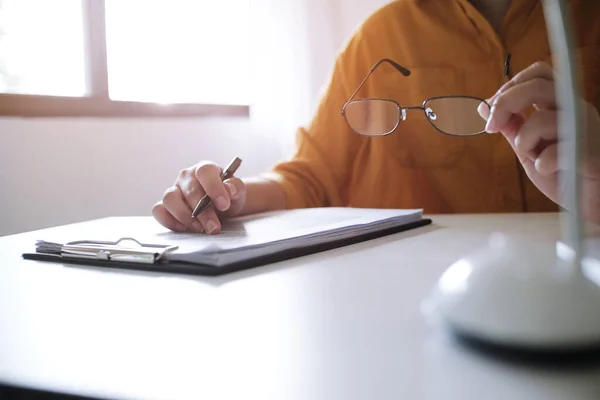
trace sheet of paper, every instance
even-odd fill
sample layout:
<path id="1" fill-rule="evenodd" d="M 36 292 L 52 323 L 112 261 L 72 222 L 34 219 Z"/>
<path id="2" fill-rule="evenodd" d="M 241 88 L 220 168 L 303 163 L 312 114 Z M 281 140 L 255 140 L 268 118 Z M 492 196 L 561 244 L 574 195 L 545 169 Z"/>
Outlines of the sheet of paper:
<path id="1" fill-rule="evenodd" d="M 371 210 L 340 208 L 314 208 L 279 212 L 275 212 L 242 218 L 224 224 L 222 233 L 218 235 L 196 235 L 197 239 L 183 237 L 172 233 L 162 236 L 163 241 L 172 239 L 180 248 L 167 256 L 171 260 L 195 262 L 217 265 L 233 262 L 294 248 L 345 238 L 378 228 L 371 224 L 383 226 L 403 224 L 421 219 L 422 215 L 421 210 Z"/>
<path id="2" fill-rule="evenodd" d="M 293 238 L 302 238 L 324 233 L 335 230 L 347 229 L 381 220 L 401 217 L 407 220 L 420 218 L 420 211 L 416 210 L 407 211 L 395 210 L 365 210 L 341 208 L 331 208 L 327 209 L 315 208 L 269 213 L 241 218 L 223 224 L 222 232 L 216 235 L 180 234 L 169 232 L 156 235 L 157 239 L 179 244 L 180 248 L 177 253 L 186 253 L 190 252 L 228 250 L 236 248 L 254 246 L 270 243 L 274 243 Z"/>

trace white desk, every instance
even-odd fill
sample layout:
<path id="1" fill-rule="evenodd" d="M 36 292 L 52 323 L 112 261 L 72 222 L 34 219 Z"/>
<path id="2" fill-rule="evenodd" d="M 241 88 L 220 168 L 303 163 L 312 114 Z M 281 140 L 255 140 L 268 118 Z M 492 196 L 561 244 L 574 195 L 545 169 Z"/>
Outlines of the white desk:
<path id="1" fill-rule="evenodd" d="M 442 400 L 490 399 L 600 399 L 600 367 L 567 371 L 540 369 L 505 363 L 462 348 L 440 332 L 430 328 L 420 314 L 420 302 L 446 267 L 465 252 L 485 243 L 488 232 L 498 229 L 520 235 L 537 235 L 548 240 L 557 236 L 558 221 L 555 215 L 539 215 L 433 216 L 433 226 L 277 264 L 215 278 L 194 277 L 76 267 L 22 260 L 20 254 L 31 249 L 36 239 L 45 237 L 42 231 L 0 238 L 2 265 L 0 269 L 0 381 L 48 390 L 111 398 L 194 399 L 412 399 Z M 92 229 L 100 220 L 53 229 Z"/>

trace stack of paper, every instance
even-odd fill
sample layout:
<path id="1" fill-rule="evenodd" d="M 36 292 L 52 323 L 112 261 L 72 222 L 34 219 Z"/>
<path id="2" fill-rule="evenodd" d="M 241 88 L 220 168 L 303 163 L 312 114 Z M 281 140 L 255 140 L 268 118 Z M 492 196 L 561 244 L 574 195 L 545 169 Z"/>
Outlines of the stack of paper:
<path id="1" fill-rule="evenodd" d="M 166 244 L 175 244 L 179 246 L 178 250 L 168 255 L 168 260 L 203 264 L 217 267 L 292 249 L 300 249 L 374 233 L 405 226 L 422 220 L 422 210 L 401 210 L 346 208 L 310 208 L 261 214 L 235 219 L 224 223 L 222 233 L 215 235 L 183 234 L 170 232 L 144 238 L 144 240 L 154 240 Z"/>

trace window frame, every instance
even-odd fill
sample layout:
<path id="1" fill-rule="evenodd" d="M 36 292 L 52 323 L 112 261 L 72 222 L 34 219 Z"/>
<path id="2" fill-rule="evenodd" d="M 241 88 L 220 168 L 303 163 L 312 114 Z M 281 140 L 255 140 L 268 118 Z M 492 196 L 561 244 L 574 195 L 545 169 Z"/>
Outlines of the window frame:
<path id="1" fill-rule="evenodd" d="M 0 116 L 25 117 L 187 117 L 210 116 L 249 116 L 249 105 L 204 104 L 200 103 L 182 104 L 162 104 L 146 102 L 124 101 L 113 100 L 109 98 L 105 20 L 105 0 L 82 0 L 84 37 L 86 62 L 86 72 L 89 95 L 82 97 L 56 96 L 0 93 Z"/>

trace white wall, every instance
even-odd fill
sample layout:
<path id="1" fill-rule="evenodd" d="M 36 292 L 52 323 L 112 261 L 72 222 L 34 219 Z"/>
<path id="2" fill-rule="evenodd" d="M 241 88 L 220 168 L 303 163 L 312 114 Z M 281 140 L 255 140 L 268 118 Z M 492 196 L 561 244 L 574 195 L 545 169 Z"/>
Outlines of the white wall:
<path id="1" fill-rule="evenodd" d="M 148 215 L 154 202 L 160 199 L 164 190 L 172 184 L 179 170 L 204 159 L 209 159 L 222 164 L 227 162 L 235 155 L 245 160 L 239 174 L 252 174 L 266 169 L 279 159 L 279 148 L 251 130 L 249 123 L 243 119 L 164 119 L 160 120 L 122 119 L 0 119 L 0 235 L 111 215 Z"/>
<path id="2" fill-rule="evenodd" d="M 260 134 L 243 118 L 168 119 L 33 119 L 0 118 L 0 235 L 8 234 L 112 215 L 149 215 L 153 203 L 160 199 L 164 190 L 172 184 L 179 170 L 204 159 L 209 159 L 222 164 L 227 162 L 234 156 L 240 156 L 244 160 L 239 175 L 249 175 L 266 170 L 281 158 L 282 150 L 276 141 Z M 328 6 L 339 9 L 336 21 L 331 21 L 337 32 L 327 47 L 338 49 L 350 33 L 365 16 L 389 0 L 335 0 Z M 314 49 L 323 61 L 312 69 L 313 78 L 325 82 L 335 54 L 325 54 L 324 47 Z M 282 132 L 281 135 L 293 135 L 295 132 Z"/>

